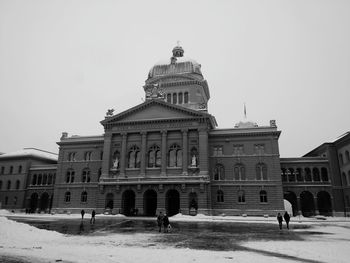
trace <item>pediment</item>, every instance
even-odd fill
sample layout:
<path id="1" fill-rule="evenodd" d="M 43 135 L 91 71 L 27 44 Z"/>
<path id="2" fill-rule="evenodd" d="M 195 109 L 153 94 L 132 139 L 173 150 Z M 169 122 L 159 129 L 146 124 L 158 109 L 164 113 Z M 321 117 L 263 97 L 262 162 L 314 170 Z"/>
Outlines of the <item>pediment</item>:
<path id="1" fill-rule="evenodd" d="M 208 114 L 192 110 L 179 106 L 170 104 L 163 101 L 158 101 L 155 100 L 143 103 L 121 113 L 107 118 L 101 122 L 104 125 L 110 123 L 117 124 L 115 123 L 133 122 L 146 121 L 175 120 L 199 118 L 207 117 Z"/>

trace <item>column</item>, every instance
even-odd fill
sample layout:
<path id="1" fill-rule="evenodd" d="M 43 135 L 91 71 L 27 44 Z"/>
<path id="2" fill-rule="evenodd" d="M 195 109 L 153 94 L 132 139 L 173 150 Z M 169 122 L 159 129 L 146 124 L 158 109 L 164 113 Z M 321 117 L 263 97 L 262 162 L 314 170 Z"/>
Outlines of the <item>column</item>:
<path id="1" fill-rule="evenodd" d="M 188 131 L 187 129 L 183 129 L 182 131 L 183 139 L 183 147 L 182 145 L 183 151 L 182 149 L 183 155 L 182 165 L 183 170 L 182 174 L 184 175 L 188 175 L 187 168 L 188 170 Z"/>
<path id="2" fill-rule="evenodd" d="M 199 130 L 199 163 L 200 175 L 209 175 L 208 170 L 208 133 L 206 129 L 204 128 L 200 129 Z"/>
<path id="3" fill-rule="evenodd" d="M 318 194 L 314 195 L 314 203 L 315 211 L 315 215 L 319 215 L 318 204 L 317 199 L 317 195 Z"/>
<path id="4" fill-rule="evenodd" d="M 301 206 L 300 196 L 297 196 L 297 207 L 298 215 L 302 215 Z"/>
<path id="5" fill-rule="evenodd" d="M 125 172 L 126 156 L 127 152 L 126 151 L 127 137 L 127 133 L 121 133 L 122 137 L 122 147 L 121 152 L 120 169 L 120 174 L 121 176 L 125 176 Z"/>
<path id="6" fill-rule="evenodd" d="M 141 170 L 140 174 L 141 176 L 145 176 L 146 158 L 146 153 L 147 141 L 146 143 L 147 136 L 147 132 L 144 132 L 144 131 L 140 133 L 141 135 Z"/>
<path id="7" fill-rule="evenodd" d="M 105 133 L 104 138 L 103 158 L 102 167 L 102 172 L 101 177 L 103 178 L 107 178 L 109 177 L 110 163 L 111 155 L 110 157 L 111 151 L 112 133 Z"/>
<path id="8" fill-rule="evenodd" d="M 167 132 L 168 131 L 165 130 L 161 131 L 162 136 L 161 149 L 161 175 L 164 176 L 166 175 L 167 159 Z"/>

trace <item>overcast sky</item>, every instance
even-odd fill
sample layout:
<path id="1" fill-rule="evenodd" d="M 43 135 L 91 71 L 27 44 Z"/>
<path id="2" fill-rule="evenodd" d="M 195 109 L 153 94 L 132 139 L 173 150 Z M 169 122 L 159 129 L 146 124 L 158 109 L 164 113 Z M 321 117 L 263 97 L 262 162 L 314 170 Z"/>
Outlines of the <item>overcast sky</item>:
<path id="1" fill-rule="evenodd" d="M 350 129 L 349 115 L 350 75 L 350 0 L 282 1 L 243 0 L 197 1 L 111 1 L 28 1 L 0 0 L 0 152 L 9 152 L 32 146 L 58 153 L 57 143 L 63 131 L 78 135 L 103 135 L 103 128 L 99 122 L 103 119 L 108 108 L 114 108 L 117 113 L 139 104 L 144 96 L 143 86 L 150 68 L 158 61 L 170 57 L 172 49 L 178 40 L 185 51 L 185 56 L 195 59 L 202 65 L 202 72 L 209 85 L 211 96 L 208 112 L 215 116 L 220 128 L 232 127 L 243 118 L 243 106 L 246 102 L 248 119 L 262 125 L 268 125 L 270 119 L 275 119 L 278 127 L 282 132 L 280 139 L 280 152 L 282 157 L 292 157 L 301 156 L 324 142 L 331 141 Z"/>

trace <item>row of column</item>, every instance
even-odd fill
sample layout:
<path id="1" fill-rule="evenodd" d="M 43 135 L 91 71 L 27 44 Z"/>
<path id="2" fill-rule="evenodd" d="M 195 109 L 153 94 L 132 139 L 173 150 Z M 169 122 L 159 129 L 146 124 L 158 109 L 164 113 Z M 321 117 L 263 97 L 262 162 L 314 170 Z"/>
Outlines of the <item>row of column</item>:
<path id="1" fill-rule="evenodd" d="M 199 167 L 201 175 L 208 175 L 208 135 L 207 131 L 203 129 L 198 131 L 199 133 Z M 102 177 L 109 177 L 109 172 L 111 165 L 111 149 L 113 133 L 105 133 L 104 143 L 102 171 Z M 188 163 L 188 130 L 183 128 L 182 133 L 182 171 L 183 175 L 187 175 Z M 162 129 L 161 134 L 161 175 L 166 175 L 167 163 L 167 131 Z M 144 131 L 140 132 L 141 138 L 141 148 L 140 155 L 141 153 L 140 175 L 145 177 L 146 163 L 147 137 L 147 132 Z M 125 175 L 125 169 L 127 153 L 127 133 L 120 133 L 122 137 L 121 153 L 120 160 L 120 175 L 123 176 Z"/>

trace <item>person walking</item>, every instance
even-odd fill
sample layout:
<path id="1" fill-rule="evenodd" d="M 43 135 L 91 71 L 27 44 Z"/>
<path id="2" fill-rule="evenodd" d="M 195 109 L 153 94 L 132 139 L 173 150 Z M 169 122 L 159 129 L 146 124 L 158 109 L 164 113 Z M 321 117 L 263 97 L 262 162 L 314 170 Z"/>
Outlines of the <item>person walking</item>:
<path id="1" fill-rule="evenodd" d="M 167 233 L 168 231 L 168 227 L 170 223 L 169 220 L 168 216 L 165 214 L 163 220 L 164 229 L 164 233 Z"/>
<path id="2" fill-rule="evenodd" d="M 83 220 L 85 213 L 85 211 L 83 210 L 81 210 L 81 214 L 82 220 Z"/>
<path id="3" fill-rule="evenodd" d="M 282 224 L 283 218 L 281 214 L 282 213 L 278 213 L 277 218 L 279 225 L 279 229 L 282 230 Z"/>
<path id="4" fill-rule="evenodd" d="M 283 214 L 285 215 L 283 216 L 287 226 L 287 229 L 289 229 L 290 216 L 287 211 Z"/>
<path id="5" fill-rule="evenodd" d="M 164 214 L 163 216 L 162 212 L 160 212 L 157 218 L 157 222 L 159 230 L 159 232 L 161 232 L 161 228 L 163 224 Z"/>
<path id="6" fill-rule="evenodd" d="M 91 214 L 90 224 L 94 224 L 95 222 L 95 215 L 96 213 L 94 209 Z"/>

